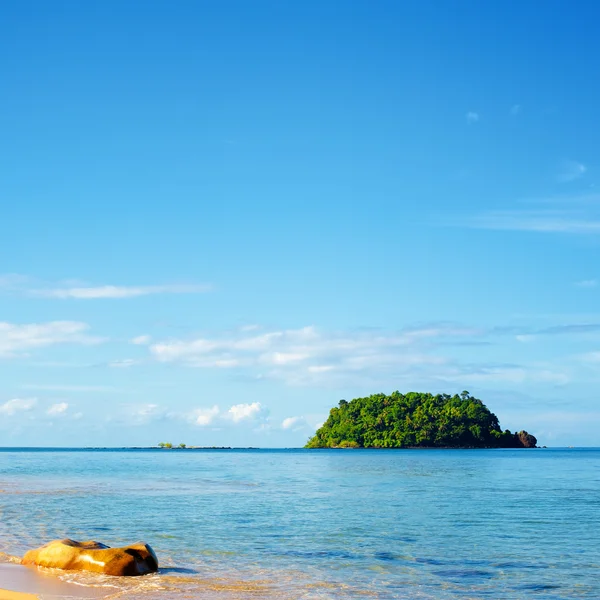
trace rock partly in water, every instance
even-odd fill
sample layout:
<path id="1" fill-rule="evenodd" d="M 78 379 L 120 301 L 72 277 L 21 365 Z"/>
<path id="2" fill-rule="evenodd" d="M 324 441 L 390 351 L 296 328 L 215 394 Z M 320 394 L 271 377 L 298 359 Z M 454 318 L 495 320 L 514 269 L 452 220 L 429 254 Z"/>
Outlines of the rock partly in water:
<path id="1" fill-rule="evenodd" d="M 515 434 L 515 436 L 522 447 L 527 448 L 537 448 L 537 438 L 526 431 L 522 430 Z"/>
<path id="2" fill-rule="evenodd" d="M 68 570 L 81 570 L 117 576 L 136 576 L 156 572 L 158 568 L 158 561 L 155 553 L 149 545 L 141 542 L 129 546 L 118 548 L 112 548 L 103 544 L 93 541 L 78 542 L 70 539 L 64 539 L 51 542 L 40 548 L 28 551 L 22 559 L 22 565 L 31 565 Z"/>

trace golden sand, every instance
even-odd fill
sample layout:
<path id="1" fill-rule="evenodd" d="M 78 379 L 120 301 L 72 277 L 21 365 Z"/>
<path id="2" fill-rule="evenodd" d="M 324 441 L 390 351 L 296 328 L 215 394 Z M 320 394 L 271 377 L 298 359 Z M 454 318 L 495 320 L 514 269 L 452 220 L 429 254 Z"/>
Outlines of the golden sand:
<path id="1" fill-rule="evenodd" d="M 32 594 L 17 592 L 6 590 L 0 589 L 0 600 L 38 600 L 38 597 Z"/>

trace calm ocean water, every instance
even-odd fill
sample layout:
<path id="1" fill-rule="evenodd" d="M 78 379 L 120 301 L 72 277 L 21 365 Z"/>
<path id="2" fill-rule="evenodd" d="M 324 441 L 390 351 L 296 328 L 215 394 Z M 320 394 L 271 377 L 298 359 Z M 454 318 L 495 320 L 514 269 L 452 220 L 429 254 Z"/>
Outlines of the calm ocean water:
<path id="1" fill-rule="evenodd" d="M 55 538 L 94 539 L 116 546 L 141 539 L 151 544 L 159 556 L 161 573 L 127 580 L 82 574 L 65 574 L 63 578 L 87 585 L 101 585 L 116 598 L 228 598 L 347 599 L 353 598 L 462 599 L 547 599 L 600 598 L 600 449 L 346 451 L 342 450 L 136 451 L 53 451 L 0 449 L 0 551 L 14 556 Z"/>

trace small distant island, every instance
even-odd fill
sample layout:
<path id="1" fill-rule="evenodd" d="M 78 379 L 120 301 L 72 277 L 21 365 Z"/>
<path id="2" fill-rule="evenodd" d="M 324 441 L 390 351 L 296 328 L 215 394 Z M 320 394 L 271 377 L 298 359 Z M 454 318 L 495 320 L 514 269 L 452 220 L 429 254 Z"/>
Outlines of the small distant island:
<path id="1" fill-rule="evenodd" d="M 453 395 L 410 392 L 404 395 L 397 391 L 390 395 L 378 394 L 349 401 L 341 400 L 338 406 L 331 409 L 328 419 L 309 440 L 304 448 L 537 448 L 537 439 L 525 431 L 512 433 L 508 430 L 501 430 L 497 416 L 488 409 L 482 401 L 472 396 L 467 391 Z"/>

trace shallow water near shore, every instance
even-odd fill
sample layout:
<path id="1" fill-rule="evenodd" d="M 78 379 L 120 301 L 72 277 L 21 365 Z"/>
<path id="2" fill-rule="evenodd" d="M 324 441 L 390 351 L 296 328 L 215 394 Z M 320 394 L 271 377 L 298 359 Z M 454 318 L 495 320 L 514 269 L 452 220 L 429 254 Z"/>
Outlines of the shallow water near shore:
<path id="1" fill-rule="evenodd" d="M 142 540 L 152 545 L 160 560 L 160 573 L 140 578 L 114 578 L 82 573 L 54 573 L 60 580 L 77 584 L 83 590 L 101 590 L 104 597 L 137 599 L 216 598 L 296 598 L 309 599 L 394 598 L 442 600 L 462 598 L 512 599 L 522 597 L 545 599 L 600 598 L 600 449 L 347 451 L 341 450 L 184 450 L 66 450 L 0 449 L 0 552 L 16 556 L 55 538 L 94 539 L 116 546 Z"/>

